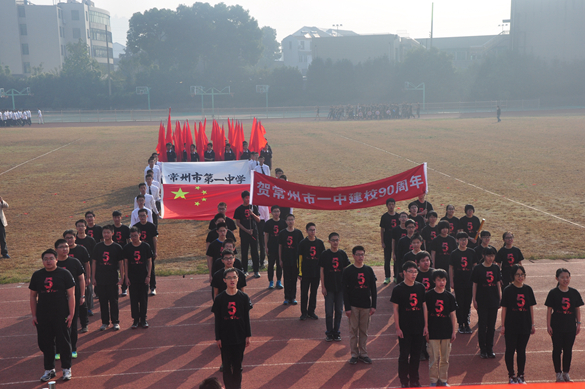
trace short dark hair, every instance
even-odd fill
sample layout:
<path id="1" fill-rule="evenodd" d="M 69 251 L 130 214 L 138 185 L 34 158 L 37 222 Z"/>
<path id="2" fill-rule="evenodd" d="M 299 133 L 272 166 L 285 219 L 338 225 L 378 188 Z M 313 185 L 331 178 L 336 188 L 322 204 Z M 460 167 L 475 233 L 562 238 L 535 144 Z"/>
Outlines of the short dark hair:
<path id="1" fill-rule="evenodd" d="M 352 250 L 352 254 L 354 254 L 355 255 L 357 251 L 364 251 L 365 254 L 365 248 L 363 246 L 359 245 L 358 246 L 354 246 Z"/>
<path id="2" fill-rule="evenodd" d="M 437 218 L 438 218 L 438 216 L 437 212 L 433 211 L 435 210 L 431 210 L 431 211 L 427 213 L 427 218 L 431 218 L 429 217 L 433 216 Z"/>
<path id="3" fill-rule="evenodd" d="M 466 206 L 465 204 L 464 212 L 467 213 L 467 211 L 471 209 L 472 210 L 475 212 L 475 209 L 473 205 L 469 204 L 467 204 Z"/>
<path id="4" fill-rule="evenodd" d="M 56 257 L 55 258 L 57 257 L 57 252 L 53 249 L 48 249 L 44 251 L 41 255 L 41 259 L 43 259 L 46 254 L 52 254 Z"/>
<path id="5" fill-rule="evenodd" d="M 70 229 L 66 230 L 65 230 L 63 234 L 63 238 L 65 238 L 66 235 L 73 235 L 74 237 L 76 236 L 76 232 L 74 230 Z"/>
<path id="6" fill-rule="evenodd" d="M 431 276 L 434 282 L 437 278 L 445 279 L 448 279 L 448 273 L 443 269 L 438 269 L 434 270 Z"/>
<path id="7" fill-rule="evenodd" d="M 102 230 L 109 230 L 113 233 L 115 230 L 115 229 L 114 225 L 110 224 L 103 226 Z"/>
<path id="8" fill-rule="evenodd" d="M 450 230 L 450 223 L 446 220 L 442 220 L 437 224 L 439 233 L 441 230 L 446 228 Z"/>
<path id="9" fill-rule="evenodd" d="M 288 180 L 286 175 L 282 174 L 282 175 L 278 178 L 286 181 Z"/>
<path id="10" fill-rule="evenodd" d="M 220 218 L 224 219 L 225 221 L 226 216 L 222 213 L 218 213 L 214 216 L 213 220 L 214 222 L 218 220 Z"/>
<path id="11" fill-rule="evenodd" d="M 227 224 L 224 222 L 220 223 L 217 223 L 216 226 L 216 230 L 220 230 L 218 229 L 223 227 L 227 229 Z"/>
<path id="12" fill-rule="evenodd" d="M 234 255 L 234 252 L 232 250 L 228 249 L 224 249 L 221 254 L 222 258 L 228 255 Z"/>
<path id="13" fill-rule="evenodd" d="M 246 197 L 250 196 L 250 192 L 246 190 L 241 193 L 241 198 L 244 199 Z"/>
<path id="14" fill-rule="evenodd" d="M 75 222 L 75 226 L 77 226 L 77 224 L 82 223 L 83 223 L 85 227 L 87 227 L 87 223 L 85 219 L 80 219 Z"/>
<path id="15" fill-rule="evenodd" d="M 138 215 L 140 215 L 142 213 L 146 214 L 148 217 L 148 212 L 146 208 L 143 208 L 138 211 Z"/>
<path id="16" fill-rule="evenodd" d="M 232 268 L 225 269 L 223 273 L 223 278 L 225 279 L 230 272 L 233 272 L 237 274 L 235 275 L 238 275 L 237 271 L 234 267 L 230 267 Z"/>
<path id="17" fill-rule="evenodd" d="M 145 199 L 145 196 L 143 194 L 139 194 L 136 196 L 136 200 L 141 199 Z"/>
<path id="18" fill-rule="evenodd" d="M 57 249 L 59 245 L 63 243 L 67 243 L 68 242 L 64 239 L 57 239 L 54 244 L 55 249 Z"/>
<path id="19" fill-rule="evenodd" d="M 329 234 L 328 239 L 329 241 L 334 237 L 336 236 L 339 237 L 339 234 L 335 232 L 333 232 Z"/>
<path id="20" fill-rule="evenodd" d="M 143 183 L 139 183 L 138 187 L 140 188 L 144 186 L 145 188 L 146 184 L 147 183 L 141 182 Z"/>
<path id="21" fill-rule="evenodd" d="M 132 226 L 129 230 L 129 234 L 132 234 L 130 233 L 136 232 L 140 234 L 141 230 L 134 226 Z"/>
<path id="22" fill-rule="evenodd" d="M 469 235 L 465 232 L 458 232 L 456 236 L 456 240 L 457 239 L 469 238 Z"/>
<path id="23" fill-rule="evenodd" d="M 421 244 L 424 240 L 421 235 L 422 234 L 416 233 L 411 237 L 411 241 L 416 239 L 420 241 L 421 241 Z"/>
<path id="24" fill-rule="evenodd" d="M 199 386 L 199 389 L 223 389 L 222 385 L 216 377 L 211 377 L 204 380 L 203 380 Z"/>
<path id="25" fill-rule="evenodd" d="M 223 243 L 222 246 L 223 247 L 225 247 L 226 244 L 230 244 L 234 245 L 235 248 L 235 242 L 234 240 L 230 238 L 226 238 Z"/>
<path id="26" fill-rule="evenodd" d="M 419 262 L 426 257 L 432 258 L 428 251 L 423 250 L 416 254 L 415 259 L 417 263 Z"/>
<path id="27" fill-rule="evenodd" d="M 405 222 L 405 226 L 412 225 L 410 224 L 414 225 L 415 225 L 415 224 L 414 220 L 410 219 L 409 219 Z"/>
<path id="28" fill-rule="evenodd" d="M 278 172 L 283 173 L 283 170 L 280 168 L 276 168 L 275 171 L 275 173 L 280 173 Z"/>
<path id="29" fill-rule="evenodd" d="M 287 220 L 289 217 L 292 217 L 294 220 L 295 218 L 294 214 L 290 213 L 292 214 L 288 214 L 286 217 Z"/>
<path id="30" fill-rule="evenodd" d="M 271 212 L 275 210 L 275 209 L 279 209 L 280 211 L 280 207 L 277 205 L 273 205 L 271 208 Z"/>
<path id="31" fill-rule="evenodd" d="M 490 236 L 491 238 L 491 233 L 489 231 L 485 230 L 483 230 L 482 232 L 481 230 L 480 237 Z"/>
<path id="32" fill-rule="evenodd" d="M 386 201 L 386 205 L 388 205 L 390 203 L 396 203 L 395 199 L 393 198 L 388 198 Z"/>
<path id="33" fill-rule="evenodd" d="M 147 174 L 145 178 L 145 179 L 152 178 L 153 178 L 153 175 L 147 172 Z M 153 170 L 148 170 L 151 171 Z"/>
<path id="34" fill-rule="evenodd" d="M 405 271 L 406 271 L 411 268 L 419 269 L 416 263 L 412 261 L 406 261 L 402 266 L 402 270 Z"/>
<path id="35" fill-rule="evenodd" d="M 497 255 L 497 249 L 496 251 L 495 247 L 489 246 L 484 248 L 482 254 L 484 255 L 482 256 L 491 255 Z"/>
<path id="36" fill-rule="evenodd" d="M 91 215 L 95 217 L 95 213 L 92 211 L 87 211 L 84 216 L 87 217 L 89 215 Z"/>
<path id="37" fill-rule="evenodd" d="M 315 227 L 316 227 L 315 223 L 311 222 L 310 222 L 306 224 L 306 230 L 308 231 L 309 228 L 314 226 Z"/>
<path id="38" fill-rule="evenodd" d="M 114 217 L 122 216 L 122 213 L 118 210 L 114 211 L 113 210 L 112 217 Z"/>
<path id="39" fill-rule="evenodd" d="M 511 280 L 512 282 L 514 279 L 515 275 L 518 270 L 519 269 L 521 269 L 525 276 L 526 274 L 525 268 L 521 265 L 517 264 L 514 264 L 511 268 L 510 274 Z"/>

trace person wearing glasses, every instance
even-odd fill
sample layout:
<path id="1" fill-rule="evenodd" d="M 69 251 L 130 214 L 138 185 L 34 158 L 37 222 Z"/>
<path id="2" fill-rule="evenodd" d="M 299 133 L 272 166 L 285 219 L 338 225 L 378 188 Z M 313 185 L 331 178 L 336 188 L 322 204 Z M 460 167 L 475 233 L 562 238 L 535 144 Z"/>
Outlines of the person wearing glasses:
<path id="1" fill-rule="evenodd" d="M 503 235 L 504 246 L 497 253 L 495 261 L 500 265 L 502 274 L 502 288 L 504 288 L 513 280 L 511 274 L 511 267 L 515 264 L 522 265 L 522 261 L 524 258 L 521 250 L 513 245 L 514 241 L 514 236 L 512 232 L 507 231 Z"/>
<path id="2" fill-rule="evenodd" d="M 534 313 L 534 307 L 536 303 L 535 297 L 532 288 L 524 283 L 526 275 L 524 267 L 518 264 L 514 264 L 511 268 L 511 273 L 513 278 L 512 282 L 504 289 L 501 304 L 501 334 L 504 335 L 506 348 L 505 353 L 505 361 L 508 372 L 510 384 L 524 384 L 525 380 L 524 373 L 526 361 L 526 347 L 531 334 L 535 334 Z M 514 354 L 517 354 L 517 375 L 515 375 L 514 368 Z"/>

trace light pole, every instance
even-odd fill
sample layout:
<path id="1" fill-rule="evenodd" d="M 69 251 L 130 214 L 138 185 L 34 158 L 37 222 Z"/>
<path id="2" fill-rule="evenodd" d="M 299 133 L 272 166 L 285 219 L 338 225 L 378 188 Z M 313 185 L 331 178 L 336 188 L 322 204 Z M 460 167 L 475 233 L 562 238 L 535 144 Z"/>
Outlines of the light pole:
<path id="1" fill-rule="evenodd" d="M 344 25 L 340 24 L 333 24 L 333 27 L 336 27 L 336 36 L 339 37 L 339 27 L 341 27 Z"/>

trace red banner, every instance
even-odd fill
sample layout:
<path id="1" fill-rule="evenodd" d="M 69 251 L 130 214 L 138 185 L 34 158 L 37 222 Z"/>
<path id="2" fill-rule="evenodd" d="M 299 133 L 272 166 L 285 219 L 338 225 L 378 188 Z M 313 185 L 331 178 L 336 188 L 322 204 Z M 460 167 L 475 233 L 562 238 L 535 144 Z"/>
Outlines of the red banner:
<path id="1" fill-rule="evenodd" d="M 200 185 L 186 184 L 182 185 L 178 184 L 164 184 L 161 204 L 162 210 L 162 217 L 166 219 L 211 220 L 217 213 L 217 205 L 221 202 L 226 202 L 228 209 L 228 214 L 233 213 L 238 206 L 242 204 L 241 193 L 245 190 L 250 190 L 250 185 L 244 184 L 240 185 L 236 184 L 230 185 Z"/>
<path id="2" fill-rule="evenodd" d="M 412 169 L 382 180 L 354 186 L 333 188 L 303 185 L 278 179 L 261 174 L 253 173 L 252 178 L 252 188 L 251 203 L 255 205 L 271 206 L 276 204 L 280 206 L 306 209 L 337 210 L 357 209 L 381 205 L 385 205 L 386 199 L 393 198 L 397 201 L 408 200 L 427 192 L 427 167 L 425 163 Z"/>

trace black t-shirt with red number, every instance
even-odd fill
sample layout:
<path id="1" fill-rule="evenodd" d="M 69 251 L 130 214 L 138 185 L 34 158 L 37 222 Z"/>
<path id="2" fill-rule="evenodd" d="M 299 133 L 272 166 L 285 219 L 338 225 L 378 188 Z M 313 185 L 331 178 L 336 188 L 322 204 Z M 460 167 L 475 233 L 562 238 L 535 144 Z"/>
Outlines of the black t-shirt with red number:
<path id="1" fill-rule="evenodd" d="M 139 246 L 133 246 L 135 245 L 131 242 L 124 246 L 123 251 L 123 256 L 128 262 L 128 273 L 127 275 L 131 283 L 143 283 L 148 273 L 147 263 L 148 258 L 152 259 L 152 251 L 150 246 L 146 242 L 141 242 Z"/>
<path id="2" fill-rule="evenodd" d="M 89 252 L 84 246 L 77 244 L 74 248 L 70 248 L 69 251 L 69 256 L 77 259 L 82 263 L 80 264 L 84 265 L 89 262 L 90 259 Z"/>
<path id="3" fill-rule="evenodd" d="M 417 205 L 418 208 L 417 213 L 419 213 L 419 214 L 425 210 L 427 211 L 427 218 L 428 216 L 428 212 L 432 211 L 434 209 L 433 208 L 432 204 L 425 200 L 424 203 L 419 201 L 418 199 L 409 204 L 409 209 L 410 207 L 410 205 L 413 204 Z"/>
<path id="4" fill-rule="evenodd" d="M 84 247 L 85 247 L 90 254 L 92 253 L 94 248 L 95 248 L 96 242 L 93 238 L 87 235 L 86 236 L 86 237 L 82 239 L 76 236 L 75 243 Z"/>
<path id="5" fill-rule="evenodd" d="M 412 250 L 411 242 L 411 238 L 405 235 L 404 237 L 400 238 L 400 239 L 395 246 L 395 253 L 397 261 L 402 261 L 403 258 L 405 254 Z"/>
<path id="6" fill-rule="evenodd" d="M 68 270 L 71 274 L 76 282 L 75 289 L 75 295 L 78 300 L 81 295 L 80 290 L 80 286 L 78 282 L 80 275 L 85 275 L 85 271 L 83 266 L 77 258 L 68 256 L 68 258 L 63 261 L 57 261 L 57 266 L 64 269 Z"/>
<path id="7" fill-rule="evenodd" d="M 477 262 L 474 250 L 467 248 L 463 251 L 458 248 L 451 253 L 449 261 L 450 266 L 453 266 L 453 278 L 454 276 L 453 284 L 455 288 L 472 288 L 472 281 L 471 276 L 473 267 Z"/>
<path id="8" fill-rule="evenodd" d="M 139 222 L 133 226 L 140 230 L 140 240 L 148 244 L 153 252 L 153 254 L 155 249 L 154 244 L 154 238 L 158 236 L 158 232 L 157 228 L 153 223 L 147 222 L 143 224 Z"/>
<path id="9" fill-rule="evenodd" d="M 424 316 L 423 305 L 425 302 L 425 288 L 420 282 L 415 282 L 413 286 L 409 286 L 403 282 L 401 282 L 393 289 L 390 301 L 398 305 L 399 317 L 399 326 L 403 333 L 412 334 L 423 335 L 424 321 Z"/>
<path id="10" fill-rule="evenodd" d="M 425 298 L 427 306 L 428 316 L 428 323 L 429 339 L 450 339 L 453 332 L 452 321 L 449 315 L 457 309 L 456 301 L 453 295 L 446 291 L 439 293 L 432 289 L 426 293 Z"/>
<path id="11" fill-rule="evenodd" d="M 424 242 L 424 249 L 430 252 L 431 248 L 431 244 L 432 242 L 440 233 L 438 230 L 438 226 L 436 225 L 433 227 L 429 226 L 431 225 L 427 225 L 422 229 L 421 234 L 422 235 Z"/>
<path id="12" fill-rule="evenodd" d="M 502 273 L 503 279 L 505 285 L 511 282 L 510 274 L 511 268 L 514 264 L 520 263 L 524 258 L 522 253 L 519 248 L 514 246 L 509 249 L 503 246 L 497 253 L 495 260 L 495 262 L 501 264 Z"/>
<path id="13" fill-rule="evenodd" d="M 342 275 L 343 271 L 350 263 L 347 254 L 342 250 L 338 249 L 335 253 L 330 249 L 326 249 L 321 255 L 319 259 L 319 264 L 320 268 L 323 268 L 324 276 L 324 286 L 327 291 L 336 292 L 342 291 Z"/>
<path id="14" fill-rule="evenodd" d="M 294 267 L 298 267 L 298 256 L 299 254 L 298 247 L 300 243 L 303 239 L 303 235 L 301 231 L 295 228 L 291 233 L 286 229 L 279 232 L 279 244 L 281 247 L 281 253 L 282 257 L 279 259 L 283 262 L 283 266 Z"/>
<path id="15" fill-rule="evenodd" d="M 220 257 L 219 259 L 214 260 L 212 266 L 212 270 L 211 275 L 215 274 L 217 271 L 225 268 L 225 265 Z M 235 268 L 243 271 L 242 263 L 239 259 L 235 258 L 234 260 L 233 267 Z"/>
<path id="16" fill-rule="evenodd" d="M 257 232 L 256 223 L 255 219 L 251 216 L 251 212 L 252 213 L 259 216 L 258 206 L 252 205 L 245 206 L 242 204 L 235 210 L 234 215 L 234 219 L 239 220 L 240 224 L 245 227 L 244 228 L 252 230 L 254 236 L 257 236 Z M 245 234 L 245 235 L 249 235 L 240 228 L 240 237 Z"/>
<path id="17" fill-rule="evenodd" d="M 29 285 L 29 289 L 37 292 L 37 309 L 36 314 L 39 319 L 63 318 L 69 316 L 68 297 L 67 290 L 75 286 L 75 281 L 71 273 L 68 270 L 58 267 L 54 271 L 49 271 L 43 268 L 33 273 Z"/>
<path id="18" fill-rule="evenodd" d="M 384 228 L 384 243 L 386 244 L 387 248 L 391 248 L 391 243 L 393 238 L 392 233 L 393 229 L 400 225 L 399 214 L 391 215 L 387 212 L 382 215 L 379 226 L 380 228 Z"/>
<path id="19" fill-rule="evenodd" d="M 458 218 L 454 216 L 452 218 L 448 218 L 446 215 L 439 220 L 445 220 L 449 222 L 450 229 L 448 233 L 454 237 L 456 235 L 459 228 L 460 223 L 459 218 Z"/>
<path id="20" fill-rule="evenodd" d="M 212 242 L 211 242 L 206 252 L 206 256 L 210 257 L 214 260 L 220 258 L 223 250 L 223 242 L 219 241 L 220 240 L 216 240 Z"/>
<path id="21" fill-rule="evenodd" d="M 431 243 L 431 251 L 435 251 L 435 263 L 431 264 L 437 269 L 449 270 L 449 259 L 452 252 L 457 249 L 457 241 L 453 237 L 449 235 L 445 237 L 438 235 Z"/>
<path id="22" fill-rule="evenodd" d="M 485 248 L 481 244 L 474 248 L 474 250 L 476 253 L 476 258 L 478 259 L 478 263 L 483 263 L 484 259 L 483 252 Z M 497 250 L 491 245 L 486 246 L 489 248 L 495 249 L 497 253 Z"/>
<path id="23" fill-rule="evenodd" d="M 498 284 L 501 279 L 501 275 L 499 267 L 495 263 L 487 267 L 482 264 L 475 266 L 472 272 L 472 282 L 477 284 L 476 295 L 476 299 L 479 309 L 488 308 L 498 308 L 500 305 L 500 289 Z"/>
<path id="24" fill-rule="evenodd" d="M 577 317 L 576 314 L 576 308 L 584 305 L 583 299 L 577 290 L 570 287 L 567 292 L 563 292 L 557 287 L 556 287 L 550 291 L 546 299 L 545 306 L 552 308 L 551 322 L 551 326 L 553 330 L 553 334 L 556 332 L 563 332 L 576 333 L 576 328 Z"/>
<path id="25" fill-rule="evenodd" d="M 95 225 L 92 227 L 86 227 L 86 235 L 92 237 L 96 242 L 100 242 L 103 238 L 102 232 L 103 230 L 101 226 Z"/>
<path id="26" fill-rule="evenodd" d="M 396 225 L 398 226 L 393 229 L 392 230 L 392 239 L 394 242 L 395 248 L 395 252 L 397 248 L 399 240 L 403 237 L 407 236 L 407 230 L 399 225 Z"/>
<path id="27" fill-rule="evenodd" d="M 225 217 L 225 222 L 229 231 L 235 231 L 237 227 L 235 221 L 232 219 L 226 216 Z M 209 224 L 209 225 L 208 229 L 211 230 L 215 231 L 216 227 L 216 224 L 213 219 L 212 219 Z"/>
<path id="28" fill-rule="evenodd" d="M 367 265 L 363 265 L 359 268 L 354 265 L 350 265 L 345 268 L 342 274 L 342 287 L 344 294 L 344 301 L 345 311 L 351 311 L 351 307 L 366 308 L 376 308 L 377 298 L 376 278 L 373 269 Z"/>
<path id="29" fill-rule="evenodd" d="M 536 304 L 535 296 L 531 287 L 525 284 L 519 288 L 512 284 L 511 284 L 504 288 L 501 303 L 501 307 L 506 307 L 505 324 L 505 330 L 506 334 L 530 334 L 532 327 L 532 320 L 530 311 L 530 307 Z"/>
<path id="30" fill-rule="evenodd" d="M 409 215 L 408 217 L 415 222 L 415 232 L 416 232 L 420 233 L 425 226 L 426 226 L 426 223 L 424 217 L 420 215 L 415 216 Z"/>
<path id="31" fill-rule="evenodd" d="M 280 218 L 277 222 L 273 218 L 265 222 L 263 233 L 269 233 L 267 245 L 270 255 L 275 255 L 275 258 L 278 258 L 278 253 L 279 245 L 278 236 L 281 231 L 287 228 L 286 222 Z"/>
<path id="32" fill-rule="evenodd" d="M 212 279 L 211 286 L 218 289 L 218 294 L 222 292 L 227 289 L 227 285 L 224 279 L 224 274 L 225 266 L 213 273 Z M 246 277 L 242 270 L 236 269 L 238 276 L 237 289 L 241 290 L 247 286 Z"/>
<path id="33" fill-rule="evenodd" d="M 459 219 L 459 228 L 468 234 L 470 238 L 475 238 L 479 229 L 481 223 L 478 217 L 474 215 L 470 218 L 465 215 Z"/>
<path id="34" fill-rule="evenodd" d="M 115 285 L 119 281 L 118 274 L 119 261 L 123 261 L 123 248 L 118 244 L 113 242 L 109 245 L 107 245 L 102 241 L 95 246 L 91 259 L 96 261 L 95 268 L 95 279 L 98 285 Z"/>
<path id="35" fill-rule="evenodd" d="M 214 230 L 208 232 L 206 239 L 206 242 L 210 243 L 218 239 L 219 237 L 218 231 L 214 229 Z M 237 242 L 237 240 L 234 235 L 233 232 L 228 229 L 226 236 L 227 239 L 231 239 L 235 242 Z"/>
<path id="36" fill-rule="evenodd" d="M 323 241 L 317 238 L 312 242 L 308 237 L 299 242 L 299 256 L 302 256 L 302 260 L 299 276 L 311 278 L 320 278 L 319 256 L 325 251 L 325 247 Z"/>
<path id="37" fill-rule="evenodd" d="M 121 224 L 120 227 L 118 227 L 114 226 L 114 233 L 112 237 L 113 241 L 119 244 L 123 247 L 127 244 L 130 238 L 130 234 L 129 227 L 125 225 Z"/>
<path id="38" fill-rule="evenodd" d="M 233 345 L 245 343 L 247 337 L 251 337 L 251 329 L 250 325 L 249 312 L 252 308 L 252 304 L 247 294 L 239 290 L 232 296 L 225 291 L 219 294 L 214 301 L 212 311 L 215 316 L 215 340 L 221 340 L 223 345 Z"/>
<path id="39" fill-rule="evenodd" d="M 424 286 L 426 291 L 428 291 L 434 288 L 435 287 L 435 283 L 433 277 L 432 279 L 432 274 L 435 269 L 431 267 L 425 272 L 422 272 L 419 267 L 417 276 L 416 281 L 420 283 Z"/>

